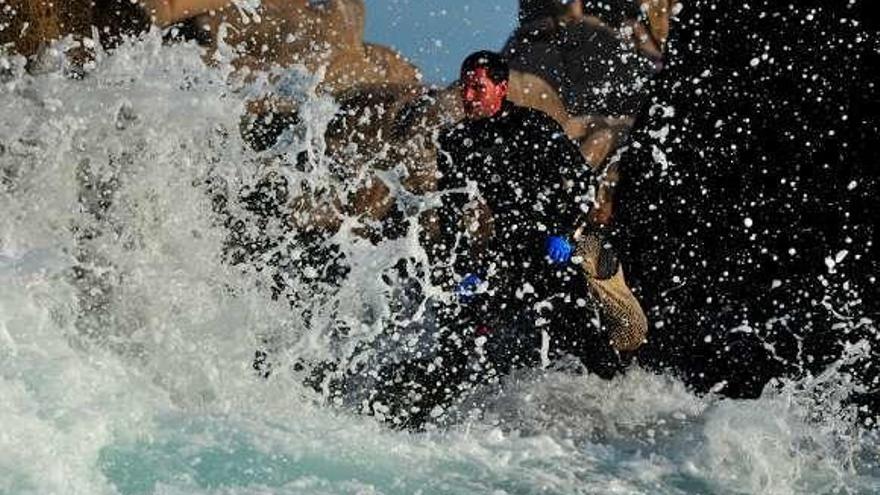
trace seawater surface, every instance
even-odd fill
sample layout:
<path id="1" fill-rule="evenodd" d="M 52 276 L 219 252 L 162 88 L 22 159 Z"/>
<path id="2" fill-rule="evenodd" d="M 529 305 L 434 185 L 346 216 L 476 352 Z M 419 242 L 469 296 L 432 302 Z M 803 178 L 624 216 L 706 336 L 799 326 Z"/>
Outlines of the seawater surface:
<path id="1" fill-rule="evenodd" d="M 225 227 L 217 222 L 208 185 L 222 182 L 229 191 L 250 185 L 260 167 L 285 175 L 294 186 L 331 180 L 320 137 L 336 107 L 331 100 L 314 95 L 315 78 L 296 69 L 237 82 L 222 60 L 208 68 L 194 46 L 163 46 L 155 33 L 100 60 L 87 77 L 74 81 L 58 70 L 29 77 L 18 60 L 6 57 L 0 88 L 0 427 L 0 494 L 288 494 L 753 493 L 875 493 L 880 491 L 876 436 L 860 426 L 842 398 L 853 385 L 833 367 L 825 375 L 771 384 L 759 399 L 745 401 L 695 395 L 673 377 L 637 369 L 612 381 L 548 371 L 516 375 L 486 394 L 482 415 L 463 415 L 450 425 L 421 432 L 395 431 L 349 407 L 330 405 L 289 372 L 259 379 L 251 368 L 255 347 L 263 335 L 282 335 L 289 357 L 333 355 L 331 335 L 306 330 L 302 312 L 268 295 L 266 274 L 222 262 Z M 352 265 L 333 310 L 348 318 L 388 312 L 388 288 L 379 275 L 400 259 L 420 255 L 412 235 L 375 246 L 342 234 L 336 238 Z M 296 98 L 306 122 L 302 132 L 289 134 L 269 157 L 248 150 L 237 131 L 248 100 L 271 90 Z M 310 158 L 308 171 L 283 166 L 305 151 Z M 349 338 L 366 342 L 379 331 L 367 323 Z"/>

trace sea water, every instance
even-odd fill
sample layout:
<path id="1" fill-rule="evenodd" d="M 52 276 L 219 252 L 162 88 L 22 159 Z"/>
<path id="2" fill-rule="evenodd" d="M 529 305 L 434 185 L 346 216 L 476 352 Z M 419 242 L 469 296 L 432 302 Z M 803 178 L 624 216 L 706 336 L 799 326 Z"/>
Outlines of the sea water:
<path id="1" fill-rule="evenodd" d="M 38 75 L 25 75 L 20 59 L 2 58 L 0 101 L 0 494 L 301 494 L 842 493 L 880 492 L 876 434 L 862 427 L 842 399 L 855 386 L 834 367 L 821 376 L 772 383 L 757 401 L 695 395 L 673 376 L 635 369 L 614 381 L 550 371 L 519 374 L 486 392 L 480 413 L 464 412 L 442 427 L 419 432 L 397 431 L 305 387 L 293 372 L 276 372 L 264 380 L 251 369 L 255 349 L 269 335 L 288 360 L 331 358 L 340 346 L 352 349 L 379 336 L 392 292 L 382 276 L 399 260 L 422 256 L 414 233 L 375 246 L 343 231 L 334 238 L 350 264 L 340 289 L 300 301 L 309 311 L 270 295 L 268 273 L 226 262 L 223 243 L 229 234 L 212 205 L 212 183 L 236 192 L 270 169 L 287 178 L 294 189 L 334 181 L 321 136 L 336 108 L 331 99 L 314 94 L 317 78 L 297 68 L 241 78 L 229 69 L 222 50 L 208 67 L 196 46 L 163 46 L 155 32 L 139 43 L 124 46 L 111 56 L 100 54 L 85 79 L 67 77 L 62 63 Z M 305 122 L 301 129 L 283 136 L 277 147 L 260 155 L 243 144 L 239 129 L 248 101 L 272 91 L 296 99 Z M 355 321 L 354 329 L 342 338 L 327 331 L 320 318 Z M 311 290 L 315 286 L 294 279 L 290 290 Z M 232 214 L 247 218 L 243 207 L 230 200 Z M 848 350 L 855 357 L 865 352 L 863 343 Z M 305 152 L 307 167 L 291 166 Z"/>

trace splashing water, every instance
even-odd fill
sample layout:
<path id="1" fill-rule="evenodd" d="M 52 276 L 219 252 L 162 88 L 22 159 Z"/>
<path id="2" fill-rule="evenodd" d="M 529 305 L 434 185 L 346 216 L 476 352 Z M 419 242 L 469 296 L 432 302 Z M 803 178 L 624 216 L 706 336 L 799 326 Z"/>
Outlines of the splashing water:
<path id="1" fill-rule="evenodd" d="M 389 430 L 372 418 L 325 404 L 289 373 L 276 373 L 264 381 L 251 370 L 254 349 L 265 335 L 282 336 L 287 357 L 320 359 L 377 337 L 390 311 L 390 287 L 381 277 L 399 260 L 423 256 L 413 234 L 375 246 L 344 233 L 333 237 L 349 264 L 340 290 L 300 302 L 271 297 L 271 274 L 247 264 L 230 265 L 225 249 L 228 233 L 212 203 L 218 187 L 233 192 L 255 186 L 255 170 L 282 175 L 295 191 L 331 180 L 333 166 L 324 159 L 321 137 L 335 109 L 333 102 L 313 94 L 314 78 L 299 71 L 232 85 L 230 71 L 206 66 L 194 46 L 163 47 L 155 33 L 140 44 L 122 47 L 83 80 L 71 80 L 56 72 L 30 77 L 10 58 L 0 92 L 0 356 L 0 493 L 133 494 L 260 493 L 872 493 L 880 489 L 880 476 L 870 455 L 878 444 L 872 433 L 861 429 L 842 399 L 855 386 L 834 368 L 816 378 L 772 384 L 759 400 L 736 401 L 694 396 L 676 379 L 636 370 L 612 381 L 553 372 L 519 374 L 484 393 L 482 415 L 463 413 L 449 427 L 416 434 Z M 238 132 L 247 101 L 268 87 L 299 99 L 305 130 L 282 138 L 280 146 L 261 154 L 247 149 Z M 345 319 L 352 330 L 341 342 L 327 334 L 322 319 Z M 253 219 L 242 205 L 229 200 L 229 215 Z M 306 291 L 303 280 L 287 280 L 288 293 Z M 306 168 L 287 167 L 304 151 L 309 158 Z M 279 226 L 263 228 L 281 238 L 289 235 Z"/>

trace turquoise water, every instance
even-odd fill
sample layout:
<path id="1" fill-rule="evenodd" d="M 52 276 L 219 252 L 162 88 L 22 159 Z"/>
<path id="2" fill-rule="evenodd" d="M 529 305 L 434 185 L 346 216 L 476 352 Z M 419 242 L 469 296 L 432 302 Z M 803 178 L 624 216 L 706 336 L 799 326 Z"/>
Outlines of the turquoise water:
<path id="1" fill-rule="evenodd" d="M 355 346 L 374 337 L 382 326 L 363 317 L 387 312 L 389 291 L 379 275 L 400 258 L 419 254 L 412 238 L 372 246 L 344 233 L 336 237 L 348 259 L 357 261 L 335 300 L 334 315 L 364 323 L 343 340 L 319 330 L 306 331 L 301 314 L 268 296 L 266 274 L 221 263 L 225 231 L 218 226 L 202 184 L 217 177 L 236 189 L 253 182 L 253 169 L 283 173 L 295 185 L 333 182 L 328 163 L 318 160 L 305 172 L 285 165 L 302 150 L 320 157 L 323 129 L 335 109 L 333 101 L 313 94 L 314 77 L 294 70 L 277 74 L 278 79 L 237 82 L 222 68 L 206 68 L 194 46 L 163 47 L 155 35 L 100 62 L 88 79 L 75 82 L 55 72 L 29 77 L 9 58 L 0 90 L 0 409 L 0 494 L 421 494 L 721 493 L 876 493 L 880 488 L 876 464 L 877 438 L 859 425 L 841 399 L 855 386 L 833 369 L 824 375 L 771 385 L 759 400 L 737 401 L 692 394 L 673 377 L 636 370 L 612 381 L 548 371 L 514 376 L 495 388 L 477 391 L 481 409 L 452 411 L 457 420 L 442 428 L 416 433 L 392 431 L 349 405 L 335 405 L 303 387 L 292 373 L 278 373 L 263 381 L 250 368 L 256 342 L 269 334 L 278 340 L 286 358 L 321 359 L 338 346 Z M 283 149 L 259 156 L 245 148 L 236 131 L 247 100 L 272 89 L 297 97 L 308 120 L 305 132 L 289 136 Z M 89 209 L 88 180 L 105 183 L 113 198 L 99 216 Z M 89 267 L 104 292 L 90 294 L 72 274 L 74 266 Z M 854 357 L 864 352 L 864 343 L 849 350 Z"/>

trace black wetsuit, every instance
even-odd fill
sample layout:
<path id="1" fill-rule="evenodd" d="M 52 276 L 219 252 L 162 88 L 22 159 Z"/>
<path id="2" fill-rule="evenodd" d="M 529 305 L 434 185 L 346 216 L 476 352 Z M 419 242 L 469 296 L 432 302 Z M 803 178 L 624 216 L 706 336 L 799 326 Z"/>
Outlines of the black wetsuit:
<path id="1" fill-rule="evenodd" d="M 541 328 L 552 329 L 554 339 L 576 320 L 582 332 L 587 312 L 585 301 L 587 293 L 583 272 L 574 264 L 554 265 L 545 257 L 547 237 L 555 235 L 570 237 L 586 210 L 592 177 L 589 168 L 578 149 L 557 122 L 542 112 L 506 102 L 500 112 L 489 118 L 465 121 L 445 131 L 439 138 L 438 188 L 442 196 L 440 217 L 444 238 L 433 250 L 435 265 L 446 266 L 454 283 L 467 273 L 477 273 L 488 285 L 487 291 L 463 306 L 457 323 L 489 334 L 489 344 L 497 346 L 488 353 L 489 359 L 507 367 L 520 362 L 528 366 L 539 360 L 542 337 Z M 476 200 L 486 202 L 494 228 L 488 239 L 478 239 L 460 226 L 466 205 Z"/>
<path id="2" fill-rule="evenodd" d="M 487 118 L 465 121 L 444 131 L 439 138 L 438 167 L 438 189 L 443 197 L 440 215 L 445 239 L 434 252 L 455 252 L 458 271 L 486 270 L 492 262 L 504 271 L 528 271 L 537 274 L 545 273 L 544 242 L 549 235 L 570 235 L 588 204 L 587 192 L 592 180 L 590 170 L 575 144 L 570 140 L 556 121 L 540 111 L 505 102 L 497 115 Z M 479 198 L 489 207 L 494 232 L 483 249 L 476 248 L 477 241 L 466 234 L 456 247 L 449 245 L 462 230 L 458 228 L 465 204 Z M 469 183 L 476 186 L 476 190 L 466 191 Z"/>

